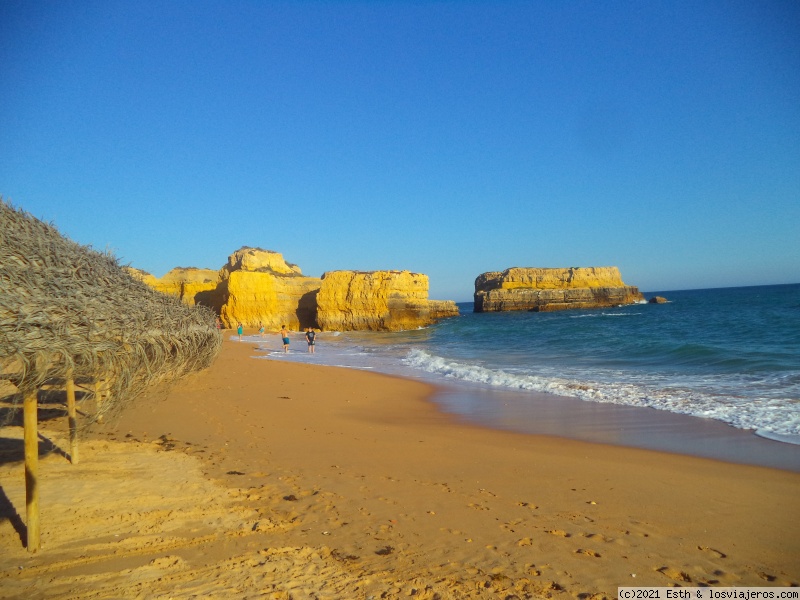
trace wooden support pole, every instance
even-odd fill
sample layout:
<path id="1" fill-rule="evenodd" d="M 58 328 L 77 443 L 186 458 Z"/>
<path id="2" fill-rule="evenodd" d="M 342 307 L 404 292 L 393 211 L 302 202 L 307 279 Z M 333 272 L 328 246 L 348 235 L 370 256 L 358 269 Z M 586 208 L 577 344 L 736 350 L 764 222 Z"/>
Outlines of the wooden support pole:
<path id="1" fill-rule="evenodd" d="M 40 547 L 40 524 L 38 474 L 38 391 L 34 390 L 25 396 L 23 407 L 24 435 L 25 476 L 26 484 L 26 508 L 27 548 L 29 552 L 37 552 Z"/>
<path id="2" fill-rule="evenodd" d="M 68 414 L 70 451 L 69 449 L 70 461 L 73 464 L 77 464 L 79 461 L 76 412 L 75 388 L 72 369 L 68 369 L 66 379 L 67 410 Z"/>
<path id="3" fill-rule="evenodd" d="M 97 379 L 95 382 L 95 397 L 97 420 L 98 424 L 103 422 L 103 416 L 101 411 L 102 407 L 103 400 L 103 396 L 105 392 L 105 380 L 101 379 Z"/>

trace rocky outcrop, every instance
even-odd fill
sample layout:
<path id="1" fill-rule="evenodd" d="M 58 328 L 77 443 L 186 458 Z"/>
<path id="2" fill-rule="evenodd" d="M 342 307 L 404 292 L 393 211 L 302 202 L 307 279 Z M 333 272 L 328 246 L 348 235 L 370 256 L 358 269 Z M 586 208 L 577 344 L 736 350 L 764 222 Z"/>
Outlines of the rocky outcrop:
<path id="1" fill-rule="evenodd" d="M 128 267 L 127 272 L 156 290 L 179 297 L 187 304 L 201 304 L 211 307 L 219 316 L 224 328 L 235 328 L 240 322 L 246 327 L 257 327 L 261 322 L 267 330 L 277 330 L 283 325 L 295 330 L 310 327 L 332 330 L 358 330 L 393 331 L 427 326 L 441 319 L 458 315 L 458 309 L 453 301 L 428 300 L 428 276 L 404 271 L 379 271 L 371 272 L 335 271 L 324 274 L 322 279 L 304 276 L 298 266 L 285 261 L 280 253 L 258 248 L 243 247 L 229 256 L 228 261 L 219 271 L 191 268 L 175 268 L 160 279 L 143 271 Z"/>
<path id="2" fill-rule="evenodd" d="M 186 305 L 194 305 L 198 304 L 208 306 L 218 310 L 219 302 L 216 296 L 215 292 L 220 280 L 219 272 L 211 269 L 200 269 L 192 267 L 176 267 L 160 278 L 154 276 L 142 270 L 129 267 L 124 269 L 134 277 L 142 281 L 157 291 L 179 297 Z"/>
<path id="3" fill-rule="evenodd" d="M 668 301 L 666 298 L 659 296 L 655 296 L 650 298 L 648 302 L 652 304 L 661 304 L 668 303 Z"/>
<path id="4" fill-rule="evenodd" d="M 316 295 L 320 288 L 321 279 L 301 276 L 291 277 L 280 276 L 262 272 L 244 271 L 233 271 L 220 285 L 220 291 L 223 301 L 220 311 L 220 317 L 224 326 L 230 328 L 236 327 L 240 322 L 247 327 L 256 327 L 260 322 L 269 330 L 278 330 L 283 325 L 295 330 L 308 327 L 316 327 Z"/>
<path id="5" fill-rule="evenodd" d="M 229 256 L 228 262 L 220 271 L 220 275 L 223 280 L 229 274 L 236 271 L 251 272 L 263 272 L 286 276 L 302 276 L 301 269 L 296 265 L 286 262 L 281 253 L 250 247 L 242 247 Z"/>
<path id="6" fill-rule="evenodd" d="M 321 287 L 317 296 L 317 322 L 321 329 L 338 331 L 353 330 L 394 331 L 413 329 L 430 325 L 441 319 L 458 315 L 458 308 L 453 301 L 433 301 L 428 299 L 428 279 L 427 275 L 402 271 L 374 271 L 370 272 L 348 271 L 334 271 L 323 274 Z"/>
<path id="7" fill-rule="evenodd" d="M 262 322 L 266 328 L 278 330 L 282 324 L 294 329 L 316 326 L 316 306 L 315 297 L 321 283 L 319 278 L 304 277 L 299 267 L 285 261 L 280 253 L 258 248 L 243 247 L 230 255 L 227 263 L 219 270 L 188 268 L 175 268 L 159 279 L 144 271 L 128 267 L 128 273 L 155 289 L 164 293 L 179 297 L 186 304 L 202 304 L 210 307 L 219 315 L 223 325 L 228 328 L 236 327 L 240 322 L 247 327 L 255 327 Z"/>
<path id="8" fill-rule="evenodd" d="M 316 326 L 316 295 L 322 283 L 319 278 L 305 277 L 298 266 L 286 262 L 280 253 L 254 248 L 245 247 L 233 253 L 220 271 L 221 282 L 218 289 L 222 301 L 219 312 L 224 327 L 234 328 L 241 322 L 244 326 L 254 327 L 261 323 L 269 330 L 278 330 L 283 324 L 292 330 Z"/>
<path id="9" fill-rule="evenodd" d="M 642 302 L 644 298 L 636 287 L 625 285 L 617 267 L 588 267 L 584 268 L 511 268 L 501 272 L 489 272 L 481 274 L 475 281 L 474 312 L 517 311 L 550 311 L 605 307 Z"/>

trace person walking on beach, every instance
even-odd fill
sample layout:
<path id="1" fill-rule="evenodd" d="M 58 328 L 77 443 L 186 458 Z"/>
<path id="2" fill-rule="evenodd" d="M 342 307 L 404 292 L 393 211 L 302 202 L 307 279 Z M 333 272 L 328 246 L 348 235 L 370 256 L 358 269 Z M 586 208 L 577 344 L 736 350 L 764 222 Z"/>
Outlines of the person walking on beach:
<path id="1" fill-rule="evenodd" d="M 289 333 L 284 324 L 281 329 L 280 334 L 282 338 L 284 353 L 288 353 L 290 341 L 289 337 Z"/>
<path id="2" fill-rule="evenodd" d="M 306 334 L 306 338 L 308 345 L 308 353 L 315 353 L 315 337 L 316 335 L 312 327 L 308 327 Z"/>
<path id="3" fill-rule="evenodd" d="M 264 326 L 262 322 L 259 322 L 259 331 L 260 337 L 264 338 L 264 330 L 265 332 Z"/>
<path id="4" fill-rule="evenodd" d="M 241 322 L 239 322 L 238 325 L 237 330 L 239 341 L 243 340 L 242 339 L 243 331 L 243 326 Z"/>

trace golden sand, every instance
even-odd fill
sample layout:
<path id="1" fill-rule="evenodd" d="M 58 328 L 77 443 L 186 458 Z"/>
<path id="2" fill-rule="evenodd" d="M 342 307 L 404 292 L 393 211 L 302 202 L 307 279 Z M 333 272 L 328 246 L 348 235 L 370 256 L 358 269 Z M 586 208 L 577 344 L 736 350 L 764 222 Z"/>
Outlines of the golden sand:
<path id="1" fill-rule="evenodd" d="M 490 430 L 466 424 L 438 411 L 428 400 L 433 389 L 419 382 L 359 371 L 252 359 L 253 346 L 228 341 L 213 367 L 184 380 L 167 394 L 152 394 L 115 422 L 100 426 L 81 445 L 81 464 L 71 465 L 56 451 L 41 457 L 42 551 L 30 555 L 23 546 L 24 482 L 18 426 L 0 431 L 0 598 L 568 598 L 615 597 L 618 585 L 790 586 L 800 582 L 800 474 L 662 453 Z M 43 423 L 44 436 L 60 448 L 67 447 L 63 420 Z"/>

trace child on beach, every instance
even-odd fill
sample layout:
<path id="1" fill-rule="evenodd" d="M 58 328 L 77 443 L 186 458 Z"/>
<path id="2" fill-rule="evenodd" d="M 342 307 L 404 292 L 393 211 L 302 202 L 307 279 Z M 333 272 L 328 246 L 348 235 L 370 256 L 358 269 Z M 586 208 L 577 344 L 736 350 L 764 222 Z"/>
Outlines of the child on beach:
<path id="1" fill-rule="evenodd" d="M 238 324 L 237 330 L 239 341 L 241 341 L 243 333 L 243 326 L 241 322 Z"/>
<path id="2" fill-rule="evenodd" d="M 308 343 L 308 353 L 315 353 L 315 334 L 313 328 L 309 327 L 307 331 L 305 336 Z"/>
<path id="3" fill-rule="evenodd" d="M 281 329 L 280 334 L 282 338 L 284 353 L 288 353 L 289 345 L 290 344 L 289 333 L 284 324 Z"/>

